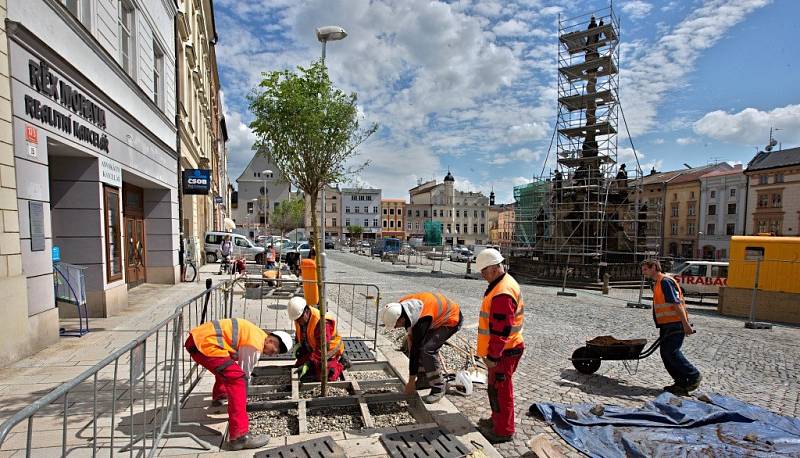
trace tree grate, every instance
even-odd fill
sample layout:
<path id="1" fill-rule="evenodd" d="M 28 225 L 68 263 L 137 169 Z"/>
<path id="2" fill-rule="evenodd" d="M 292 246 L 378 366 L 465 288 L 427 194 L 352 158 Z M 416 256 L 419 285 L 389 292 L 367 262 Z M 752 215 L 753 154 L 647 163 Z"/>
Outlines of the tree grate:
<path id="1" fill-rule="evenodd" d="M 346 456 L 344 449 L 335 443 L 329 435 L 321 438 L 300 442 L 294 444 L 278 447 L 268 450 L 255 453 L 253 458 L 345 458 Z"/>
<path id="2" fill-rule="evenodd" d="M 392 458 L 420 458 L 435 457 L 439 458 L 462 457 L 466 456 L 470 453 L 467 447 L 445 429 L 437 427 L 433 427 L 386 434 L 380 436 L 380 440 Z"/>
<path id="3" fill-rule="evenodd" d="M 343 340 L 345 347 L 345 353 L 351 361 L 372 361 L 376 359 L 374 353 L 367 347 L 366 342 L 352 338 L 344 338 Z"/>

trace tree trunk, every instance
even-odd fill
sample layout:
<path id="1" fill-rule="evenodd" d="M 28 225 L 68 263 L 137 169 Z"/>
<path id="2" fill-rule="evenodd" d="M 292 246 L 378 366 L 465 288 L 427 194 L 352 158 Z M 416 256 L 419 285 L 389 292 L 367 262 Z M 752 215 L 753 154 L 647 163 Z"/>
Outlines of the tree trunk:
<path id="1" fill-rule="evenodd" d="M 316 255 L 317 285 L 319 294 L 319 302 L 318 307 L 320 314 L 319 324 L 321 363 L 320 373 L 321 391 L 321 396 L 326 396 L 327 384 L 327 352 L 326 329 L 326 309 L 325 298 L 323 293 L 321 257 L 320 243 L 324 234 L 324 230 L 320 235 L 318 228 L 316 205 L 318 198 L 316 193 L 310 193 L 311 222 L 312 230 L 309 242 L 313 244 Z"/>

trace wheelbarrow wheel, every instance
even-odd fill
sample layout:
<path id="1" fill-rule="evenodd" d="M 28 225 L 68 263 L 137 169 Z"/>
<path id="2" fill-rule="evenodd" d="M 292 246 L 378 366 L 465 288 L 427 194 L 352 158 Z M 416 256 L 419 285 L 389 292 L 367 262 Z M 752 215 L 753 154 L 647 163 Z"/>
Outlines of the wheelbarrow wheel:
<path id="1" fill-rule="evenodd" d="M 576 370 L 584 374 L 593 374 L 600 368 L 601 360 L 595 356 L 593 352 L 588 348 L 584 346 L 575 350 L 572 355 L 572 363 Z"/>

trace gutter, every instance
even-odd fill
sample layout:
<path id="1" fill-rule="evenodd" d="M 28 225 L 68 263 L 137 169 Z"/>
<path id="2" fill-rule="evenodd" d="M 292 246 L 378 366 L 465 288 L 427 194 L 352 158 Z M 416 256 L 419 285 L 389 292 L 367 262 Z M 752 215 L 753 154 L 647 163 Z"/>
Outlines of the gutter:
<path id="1" fill-rule="evenodd" d="M 175 59 L 176 63 L 175 82 L 175 105 L 176 149 L 177 159 L 176 161 L 178 205 L 179 233 L 179 264 L 181 271 L 181 281 L 183 277 L 183 270 L 185 253 L 184 238 L 182 192 L 181 155 L 180 100 L 180 68 L 177 66 L 182 48 L 179 37 L 178 26 L 178 17 L 176 14 L 173 20 L 175 47 Z"/>

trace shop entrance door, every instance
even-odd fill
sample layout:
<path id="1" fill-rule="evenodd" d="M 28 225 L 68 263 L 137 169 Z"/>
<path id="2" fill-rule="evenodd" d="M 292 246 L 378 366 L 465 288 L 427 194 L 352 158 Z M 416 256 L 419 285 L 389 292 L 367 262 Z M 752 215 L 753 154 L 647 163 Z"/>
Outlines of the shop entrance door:
<path id="1" fill-rule="evenodd" d="M 123 183 L 123 193 L 124 205 L 123 209 L 125 236 L 125 249 L 126 281 L 129 289 L 134 287 L 146 281 L 146 273 L 145 260 L 146 247 L 143 204 L 143 189 Z"/>

